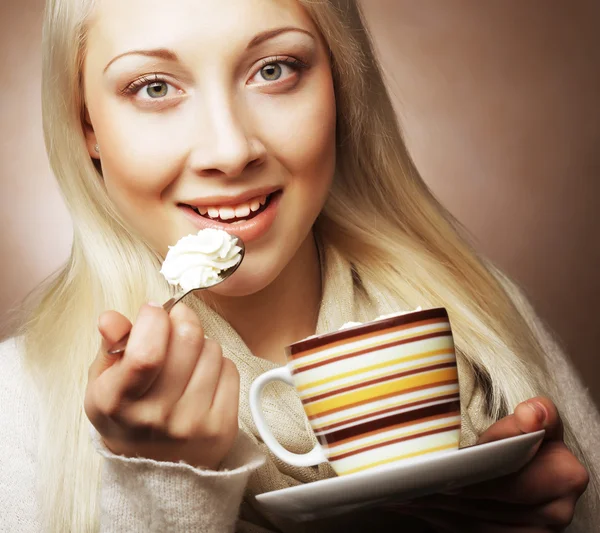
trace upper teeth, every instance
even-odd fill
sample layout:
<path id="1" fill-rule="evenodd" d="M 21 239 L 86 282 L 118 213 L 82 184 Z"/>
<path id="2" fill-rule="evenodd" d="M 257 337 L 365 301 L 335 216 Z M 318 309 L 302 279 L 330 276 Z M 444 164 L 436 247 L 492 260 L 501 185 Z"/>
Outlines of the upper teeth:
<path id="1" fill-rule="evenodd" d="M 251 212 L 255 212 L 259 210 L 261 206 L 265 204 L 268 196 L 266 195 L 252 199 L 248 202 L 234 206 L 205 206 L 196 208 L 201 215 L 207 215 L 211 218 L 219 218 L 222 220 L 227 220 L 235 218 L 241 218 L 248 217 Z"/>

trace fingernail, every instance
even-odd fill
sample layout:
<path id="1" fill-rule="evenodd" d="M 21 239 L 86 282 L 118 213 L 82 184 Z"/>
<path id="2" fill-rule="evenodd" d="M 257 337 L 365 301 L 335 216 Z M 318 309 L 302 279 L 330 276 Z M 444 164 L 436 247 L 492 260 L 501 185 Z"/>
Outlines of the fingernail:
<path id="1" fill-rule="evenodd" d="M 159 303 L 153 301 L 149 301 L 148 304 L 149 306 L 158 308 L 162 308 L 162 305 Z"/>
<path id="2" fill-rule="evenodd" d="M 545 406 L 539 402 L 535 401 L 531 401 L 526 404 L 534 411 L 536 418 L 537 422 L 544 422 L 547 417 L 547 412 Z"/>

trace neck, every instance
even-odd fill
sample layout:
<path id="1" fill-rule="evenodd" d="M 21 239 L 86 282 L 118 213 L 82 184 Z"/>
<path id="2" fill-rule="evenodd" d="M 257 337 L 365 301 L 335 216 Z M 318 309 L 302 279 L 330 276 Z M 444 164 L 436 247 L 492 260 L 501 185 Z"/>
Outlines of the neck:
<path id="1" fill-rule="evenodd" d="M 300 247 L 296 254 L 276 279 L 261 291 L 245 297 L 227 297 L 219 295 L 211 295 L 212 302 L 207 301 L 208 305 L 216 307 L 221 315 L 237 332 L 253 354 L 279 364 L 286 364 L 284 347 L 315 333 L 322 293 L 321 271 L 317 247 L 312 232 Z"/>

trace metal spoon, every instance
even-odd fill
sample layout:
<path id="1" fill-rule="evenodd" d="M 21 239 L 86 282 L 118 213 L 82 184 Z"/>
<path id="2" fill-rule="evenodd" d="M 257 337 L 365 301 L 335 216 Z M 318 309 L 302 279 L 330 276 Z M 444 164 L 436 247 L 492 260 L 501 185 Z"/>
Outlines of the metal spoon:
<path id="1" fill-rule="evenodd" d="M 174 306 L 182 299 L 190 293 L 194 291 L 208 289 L 213 287 L 221 283 L 230 277 L 239 267 L 244 259 L 245 251 L 245 246 L 243 242 L 239 237 L 232 235 L 238 239 L 236 245 L 240 247 L 240 259 L 236 265 L 220 272 L 218 279 L 210 285 L 187 290 L 181 289 L 171 298 L 162 305 L 163 309 L 169 313 Z M 125 350 L 129 336 L 129 333 L 128 333 L 118 341 L 113 348 L 106 352 L 111 355 L 115 355 L 122 354 Z"/>

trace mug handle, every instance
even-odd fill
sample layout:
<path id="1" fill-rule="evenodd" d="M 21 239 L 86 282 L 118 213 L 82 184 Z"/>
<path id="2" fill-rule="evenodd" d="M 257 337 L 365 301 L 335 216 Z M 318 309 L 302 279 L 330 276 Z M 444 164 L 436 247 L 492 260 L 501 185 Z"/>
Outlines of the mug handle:
<path id="1" fill-rule="evenodd" d="M 261 397 L 264 387 L 269 383 L 273 381 L 282 381 L 288 385 L 293 386 L 292 376 L 288 366 L 273 369 L 266 372 L 261 375 L 252 383 L 249 396 L 251 412 L 258 431 L 263 441 L 276 456 L 283 461 L 294 466 L 301 467 L 314 466 L 327 461 L 323 448 L 318 444 L 309 452 L 304 454 L 296 454 L 285 449 L 274 437 L 263 416 L 261 408 Z"/>

